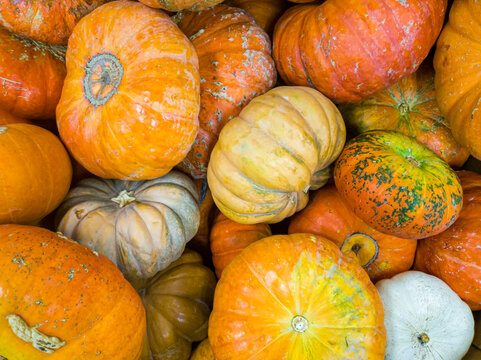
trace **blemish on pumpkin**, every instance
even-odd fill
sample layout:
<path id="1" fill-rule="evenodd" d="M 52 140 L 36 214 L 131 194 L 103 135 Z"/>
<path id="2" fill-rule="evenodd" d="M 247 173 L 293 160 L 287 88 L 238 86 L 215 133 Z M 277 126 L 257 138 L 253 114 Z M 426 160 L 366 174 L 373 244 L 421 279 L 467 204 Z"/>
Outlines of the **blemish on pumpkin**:
<path id="1" fill-rule="evenodd" d="M 56 232 L 58 237 L 64 240 L 74 244 L 79 244 L 74 240 L 69 238 L 63 234 L 64 233 L 57 231 L 59 232 Z"/>
<path id="2" fill-rule="evenodd" d="M 5 132 L 9 129 L 6 127 L 0 127 L 0 134 L 6 133 Z"/>

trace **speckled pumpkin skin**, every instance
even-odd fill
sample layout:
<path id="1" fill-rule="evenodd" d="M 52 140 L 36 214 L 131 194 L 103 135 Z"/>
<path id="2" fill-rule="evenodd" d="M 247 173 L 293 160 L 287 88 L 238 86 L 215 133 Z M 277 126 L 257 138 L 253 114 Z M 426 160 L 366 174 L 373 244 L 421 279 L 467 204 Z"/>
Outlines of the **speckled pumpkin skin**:
<path id="1" fill-rule="evenodd" d="M 75 243 L 64 236 L 39 227 L 16 225 L 0 225 L 0 355 L 9 360 L 94 360 L 135 360 L 139 358 L 146 326 L 145 311 L 138 294 L 123 277 L 119 270 L 104 256 L 94 253 L 86 247 Z M 11 331 L 6 318 L 10 314 L 17 314 L 30 326 L 38 325 L 37 330 L 66 342 L 64 346 L 49 354 L 34 348 L 32 344 L 22 340 Z"/>
<path id="2" fill-rule="evenodd" d="M 209 323 L 209 340 L 217 360 L 242 360 L 253 359 L 278 360 L 282 359 L 327 360 L 339 359 L 362 360 L 384 360 L 386 338 L 383 307 L 377 291 L 364 270 L 353 261 L 342 254 L 336 245 L 323 237 L 306 234 L 272 236 L 259 240 L 248 247 L 227 266 L 216 288 L 214 299 L 214 306 Z"/>
<path id="3" fill-rule="evenodd" d="M 222 2 L 224 0 L 138 0 L 142 3 L 150 7 L 163 9 L 174 12 L 183 10 L 196 11 L 200 11 L 213 6 Z"/>
<path id="4" fill-rule="evenodd" d="M 426 147 L 410 137 L 393 131 L 376 130 L 360 134 L 348 143 L 337 160 L 334 171 L 335 184 L 341 196 L 349 205 L 356 215 L 378 231 L 403 238 L 418 239 L 434 235 L 447 229 L 458 217 L 462 207 L 462 188 L 456 174 L 447 163 Z"/>

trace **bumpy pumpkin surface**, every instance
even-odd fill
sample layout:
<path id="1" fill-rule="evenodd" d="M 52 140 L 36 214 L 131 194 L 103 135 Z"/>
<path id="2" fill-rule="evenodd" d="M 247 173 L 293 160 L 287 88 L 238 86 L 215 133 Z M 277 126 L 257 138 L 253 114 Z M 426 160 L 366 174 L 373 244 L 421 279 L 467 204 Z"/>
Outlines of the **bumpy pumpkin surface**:
<path id="1" fill-rule="evenodd" d="M 57 124 L 62 139 L 76 160 L 90 172 L 104 178 L 139 180 L 151 179 L 164 175 L 184 158 L 193 143 L 198 129 L 199 85 L 198 59 L 193 46 L 166 14 L 133 1 L 113 1 L 95 10 L 80 21 L 69 40 L 67 52 L 67 75 L 57 109 Z"/>
<path id="2" fill-rule="evenodd" d="M 151 7 L 156 8 L 160 8 L 166 10 L 175 12 L 181 10 L 200 11 L 213 6 L 222 2 L 224 0 L 138 0 L 142 3 Z"/>
<path id="3" fill-rule="evenodd" d="M 274 86 L 277 75 L 274 62 L 271 56 L 271 44 L 268 36 L 245 11 L 222 4 L 197 13 L 187 12 L 180 13 L 174 18 L 180 28 L 191 40 L 198 54 L 201 83 L 200 91 L 201 101 L 199 116 L 200 129 L 192 148 L 181 164 L 182 168 L 188 171 L 195 178 L 206 178 L 207 165 L 213 147 L 223 126 L 231 119 L 239 114 L 242 108 L 253 98 L 264 93 Z"/>
<path id="4" fill-rule="evenodd" d="M 255 98 L 233 119 L 222 129 L 219 139 L 213 150 L 208 168 L 208 182 L 216 205 L 228 218 L 240 223 L 276 223 L 304 208 L 308 200 L 307 190 L 321 187 L 327 180 L 325 176 L 327 169 L 341 151 L 345 141 L 345 125 L 339 112 L 331 101 L 314 89 L 303 87 L 278 87 L 262 95 Z"/>
<path id="5" fill-rule="evenodd" d="M 137 360 L 140 356 L 146 323 L 145 312 L 139 297 L 117 268 L 105 257 L 93 252 L 62 235 L 38 227 L 18 225 L 1 225 L 0 230 L 0 288 L 0 356 L 10 360 L 93 360 Z"/>
<path id="6" fill-rule="evenodd" d="M 415 71 L 428 54 L 442 27 L 448 0 L 387 0 L 383 1 L 373 0 L 362 1 L 354 0 L 328 0 L 320 4 L 309 4 L 296 6 L 288 9 L 276 24 L 273 41 L 273 53 L 280 76 L 288 84 L 314 87 L 336 102 L 356 102 L 395 83 L 401 78 Z"/>
<path id="7" fill-rule="evenodd" d="M 340 110 L 350 133 L 354 135 L 371 130 L 394 130 L 414 138 L 432 150 L 453 168 L 460 168 L 469 157 L 469 153 L 456 142 L 449 127 L 438 106 L 435 95 L 434 82 L 434 73 L 430 65 L 424 63 L 418 71 L 402 79 L 394 85 L 387 89 L 379 92 L 359 103 L 340 106 Z"/>
<path id="8" fill-rule="evenodd" d="M 481 220 L 480 216 L 481 208 L 481 175 L 472 172 L 462 171 L 458 173 L 463 189 L 464 204 L 459 217 L 449 229 L 435 236 L 420 241 L 416 256 L 415 269 L 432 274 L 446 282 L 473 310 L 481 310 Z"/>
<path id="9" fill-rule="evenodd" d="M 97 179 L 93 178 L 82 180 L 69 193 L 57 213 L 59 223 L 57 229 L 66 235 L 106 256 L 115 263 L 128 279 L 134 283 L 137 279 L 150 278 L 181 256 L 186 244 L 196 233 L 199 225 L 198 195 L 194 184 L 187 176 L 177 171 L 173 171 L 166 176 L 147 181 L 130 181 Z"/>
<path id="10" fill-rule="evenodd" d="M 458 217 L 462 207 L 463 194 L 461 185 L 455 173 L 447 163 L 426 147 L 411 137 L 397 132 L 384 130 L 375 130 L 358 135 L 347 144 L 336 162 L 334 173 L 335 184 L 341 196 L 359 218 L 375 229 L 386 234 L 412 239 L 419 239 L 434 235 L 447 229 Z"/>
<path id="11" fill-rule="evenodd" d="M 289 234 L 296 233 L 309 233 L 323 236 L 337 244 L 345 255 L 356 259 L 367 272 L 373 282 L 385 278 L 389 278 L 401 272 L 409 270 L 413 264 L 417 241 L 383 234 L 368 225 L 357 216 L 353 212 L 339 194 L 334 185 L 329 185 L 315 192 L 311 198 L 307 207 L 292 218 L 288 230 Z"/>
<path id="12" fill-rule="evenodd" d="M 264 238 L 250 245 L 227 266 L 216 288 L 213 309 L 209 323 L 209 340 L 217 360 L 236 360 L 259 359 L 274 360 L 285 359 L 328 360 L 340 359 L 361 360 L 384 360 L 385 335 L 383 308 L 378 294 L 366 273 L 360 266 L 340 252 L 337 246 L 325 238 L 308 234 L 295 234 L 290 236 L 281 235 Z"/>
<path id="13" fill-rule="evenodd" d="M 140 292 L 147 313 L 147 333 L 141 360 L 159 359 L 166 360 L 186 360 L 190 358 L 192 342 L 201 341 L 207 337 L 207 330 L 216 282 L 214 273 L 202 264 L 201 256 L 193 251 L 188 250 L 175 262 L 147 282 L 145 289 Z"/>

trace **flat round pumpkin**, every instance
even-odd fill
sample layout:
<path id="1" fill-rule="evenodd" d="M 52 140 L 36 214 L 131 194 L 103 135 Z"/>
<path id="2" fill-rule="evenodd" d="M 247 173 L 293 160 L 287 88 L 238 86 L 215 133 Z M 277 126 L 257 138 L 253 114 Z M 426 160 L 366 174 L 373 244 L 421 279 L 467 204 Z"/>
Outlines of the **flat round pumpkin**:
<path id="1" fill-rule="evenodd" d="M 222 2 L 224 0 L 138 0 L 142 3 L 150 7 L 163 9 L 168 11 L 175 12 L 183 10 L 196 11 L 200 11 L 206 9 Z"/>
<path id="2" fill-rule="evenodd" d="M 213 311 L 209 323 L 209 340 L 216 359 L 221 360 L 244 360 L 256 358 L 268 360 L 290 359 L 321 360 L 347 359 L 384 360 L 386 332 L 385 334 L 383 308 L 378 293 L 364 270 L 357 264 L 342 253 L 336 245 L 323 237 L 305 234 L 269 236 L 251 244 L 226 267 L 215 291 Z"/>
<path id="3" fill-rule="evenodd" d="M 91 173 L 104 178 L 139 180 L 152 179 L 166 174 L 186 156 L 195 138 L 198 128 L 199 96 L 199 81 L 198 60 L 194 47 L 166 14 L 136 2 L 128 1 L 113 1 L 102 6 L 80 20 L 69 40 L 67 52 L 67 75 L 57 109 L 57 124 L 61 138 L 77 161 Z"/>

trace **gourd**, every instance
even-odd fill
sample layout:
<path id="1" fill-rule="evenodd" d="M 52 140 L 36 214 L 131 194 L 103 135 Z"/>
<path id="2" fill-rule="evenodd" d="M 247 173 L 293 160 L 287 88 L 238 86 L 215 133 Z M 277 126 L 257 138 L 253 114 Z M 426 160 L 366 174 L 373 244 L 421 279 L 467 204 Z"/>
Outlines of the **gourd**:
<path id="1" fill-rule="evenodd" d="M 224 0 L 138 0 L 142 3 L 146 5 L 154 8 L 158 8 L 170 11 L 175 12 L 183 10 L 196 11 L 200 11 L 206 9 L 215 5 L 222 2 Z"/>
<path id="2" fill-rule="evenodd" d="M 215 360 L 215 358 L 211 347 L 208 338 L 207 338 L 201 342 L 193 353 L 190 359 L 191 360 Z"/>

